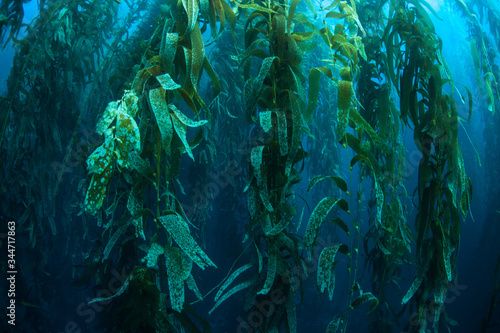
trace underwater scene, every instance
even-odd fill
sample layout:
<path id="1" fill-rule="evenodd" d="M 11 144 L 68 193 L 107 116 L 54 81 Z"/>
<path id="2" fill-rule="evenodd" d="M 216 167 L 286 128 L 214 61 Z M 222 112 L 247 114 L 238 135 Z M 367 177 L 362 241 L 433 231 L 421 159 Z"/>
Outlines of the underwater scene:
<path id="1" fill-rule="evenodd" d="M 380 333 L 491 333 L 500 332 L 500 0 L 1 0 L 0 5 L 0 282 L 1 332 L 42 333 L 202 333 Z"/>

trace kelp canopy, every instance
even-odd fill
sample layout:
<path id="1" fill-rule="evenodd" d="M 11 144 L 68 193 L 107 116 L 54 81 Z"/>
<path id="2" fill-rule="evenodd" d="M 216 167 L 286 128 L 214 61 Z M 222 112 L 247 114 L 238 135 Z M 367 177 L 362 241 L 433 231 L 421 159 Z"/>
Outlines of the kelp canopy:
<path id="1" fill-rule="evenodd" d="M 462 324 L 469 331 L 486 332 L 498 322 L 500 258 L 495 271 L 486 269 L 495 281 L 488 291 L 488 307 L 470 323 L 448 312 L 450 296 L 457 297 L 460 260 L 471 248 L 460 249 L 471 223 L 484 229 L 479 255 L 489 254 L 488 267 L 494 267 L 500 250 L 487 248 L 499 234 L 497 205 L 499 175 L 494 166 L 500 161 L 497 105 L 499 93 L 500 10 L 494 1 L 446 0 L 437 7 L 422 0 L 349 1 L 273 0 L 49 0 L 37 2 L 38 14 L 32 22 L 22 21 L 28 1 L 6 0 L 0 4 L 0 40 L 5 50 L 15 50 L 5 92 L 0 99 L 2 199 L 0 217 L 17 223 L 18 317 L 31 318 L 15 325 L 26 331 L 74 330 L 92 332 L 300 332 L 308 329 L 317 332 L 447 332 Z M 461 44 L 453 45 L 439 35 L 452 18 L 462 23 Z M 460 53 L 468 77 L 448 58 L 450 46 Z M 487 209 L 475 211 L 473 187 L 484 191 L 478 195 Z M 15 328 L 4 322 L 6 332 Z"/>

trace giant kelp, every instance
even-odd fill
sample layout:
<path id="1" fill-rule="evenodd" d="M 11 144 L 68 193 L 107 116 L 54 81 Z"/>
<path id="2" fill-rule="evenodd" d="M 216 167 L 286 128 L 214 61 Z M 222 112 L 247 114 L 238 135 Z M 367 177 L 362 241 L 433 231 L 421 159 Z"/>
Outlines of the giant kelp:
<path id="1" fill-rule="evenodd" d="M 20 179 L 20 183 L 10 182 L 9 202 L 27 199 L 15 211 L 30 234 L 31 246 L 43 246 L 43 234 L 72 234 L 71 221 L 82 221 L 85 239 L 95 242 L 81 257 L 81 275 L 74 283 L 81 287 L 92 281 L 100 288 L 111 279 L 114 269 L 125 267 L 128 273 L 118 291 L 107 298 L 97 294 L 88 304 L 101 303 L 104 307 L 98 327 L 110 331 L 211 331 L 210 322 L 239 293 L 245 292 L 244 306 L 237 310 L 252 315 L 263 301 L 273 301 L 273 311 L 252 329 L 259 332 L 298 331 L 296 300 L 311 303 L 306 283 L 309 276 L 320 294 L 328 294 L 329 302 L 320 304 L 330 317 L 322 326 L 328 332 L 346 332 L 354 325 L 353 316 L 364 309 L 372 322 L 372 331 L 387 331 L 410 312 L 417 311 L 418 326 L 402 326 L 403 330 L 426 331 L 428 303 L 434 304 L 433 331 L 443 331 L 449 321 L 444 310 L 445 296 L 456 273 L 461 221 L 469 214 L 472 191 L 458 137 L 458 125 L 473 116 L 472 93 L 467 89 L 468 117 L 461 119 L 455 99 L 464 88 L 454 80 L 442 54 L 442 43 L 431 20 L 440 18 L 424 0 L 332 1 L 325 9 L 307 1 L 246 1 L 198 0 L 137 2 L 103 1 L 42 1 L 40 17 L 29 28 L 28 38 L 17 40 L 22 12 L 19 2 L 5 2 L 2 8 L 12 19 L 10 35 L 1 16 L 2 38 L 17 45 L 19 50 L 3 104 L 1 147 L 9 161 L 1 177 Z M 484 88 L 487 107 L 494 112 L 498 74 L 488 40 L 470 7 L 457 0 L 471 26 L 471 48 L 478 80 Z M 75 145 L 85 139 L 80 128 L 95 132 L 78 163 L 79 183 L 64 211 L 74 219 L 56 224 L 55 201 L 63 190 L 75 187 L 61 169 L 49 175 L 50 185 L 45 184 L 43 169 L 56 160 L 68 165 Z M 222 266 L 213 251 L 224 233 L 242 238 L 239 257 L 225 252 L 224 262 L 233 262 L 225 278 L 214 286 L 206 286 L 203 270 Z M 411 133 L 419 153 L 418 184 L 412 196 L 407 193 L 404 133 Z M 104 28 L 117 20 L 117 6 L 128 6 L 128 14 L 115 29 L 103 29 L 95 40 L 88 36 L 92 24 Z M 210 185 L 216 170 L 223 173 L 237 165 L 238 178 L 226 176 L 227 184 Z M 402 290 L 402 269 L 414 266 L 407 290 Z M 307 260 L 316 260 L 318 272 L 309 272 Z M 203 302 L 212 310 L 205 313 L 194 303 Z M 343 307 L 329 307 L 343 297 L 347 300 Z M 412 203 L 418 211 L 414 221 L 410 220 Z M 347 288 L 339 287 L 339 276 L 345 277 Z M 38 270 L 43 274 L 47 259 L 45 255 Z M 224 201 L 224 217 L 218 213 L 220 201 Z M 495 35 L 497 20 L 491 20 L 490 28 Z M 64 121 L 62 117 L 64 107 L 71 109 Z M 328 155 L 311 161 L 310 156 Z M 284 302 L 273 299 L 277 292 Z"/>

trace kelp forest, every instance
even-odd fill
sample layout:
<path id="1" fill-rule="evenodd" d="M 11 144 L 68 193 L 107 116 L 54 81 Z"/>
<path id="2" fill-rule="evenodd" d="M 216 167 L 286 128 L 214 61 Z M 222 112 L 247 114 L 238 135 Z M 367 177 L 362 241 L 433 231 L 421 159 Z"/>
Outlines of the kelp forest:
<path id="1" fill-rule="evenodd" d="M 500 171 L 500 85 L 500 4 L 493 0 L 133 0 L 2 0 L 0 7 L 0 37 L 3 73 L 0 86 L 1 272 L 2 332 L 144 332 L 243 332 L 247 333 L 310 332 L 498 332 L 500 325 Z"/>

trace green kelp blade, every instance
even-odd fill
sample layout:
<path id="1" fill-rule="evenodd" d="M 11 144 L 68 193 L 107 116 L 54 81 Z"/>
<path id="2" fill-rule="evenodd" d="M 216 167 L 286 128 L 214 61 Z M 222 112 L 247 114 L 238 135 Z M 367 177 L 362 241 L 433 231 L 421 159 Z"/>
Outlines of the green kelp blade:
<path id="1" fill-rule="evenodd" d="M 132 275 L 131 273 L 124 282 L 120 289 L 119 289 L 117 293 L 116 293 L 111 296 L 107 297 L 95 298 L 88 302 L 88 304 L 91 304 L 97 302 L 103 302 L 119 296 L 128 289 L 129 284 L 134 277 L 133 273 Z"/>
<path id="2" fill-rule="evenodd" d="M 210 63 L 207 57 L 205 57 L 204 60 L 203 64 L 203 68 L 209 77 L 211 81 L 213 86 L 214 92 L 212 95 L 212 102 L 219 95 L 222 90 L 222 87 L 218 77 Z"/>
<path id="3" fill-rule="evenodd" d="M 349 115 L 349 119 L 359 126 L 363 128 L 363 129 L 376 145 L 381 149 L 384 154 L 391 154 L 391 149 L 386 143 L 375 131 L 372 127 L 355 109 L 351 109 Z"/>
<path id="4" fill-rule="evenodd" d="M 275 112 L 277 116 L 278 122 L 278 137 L 280 149 L 280 153 L 283 157 L 287 155 L 289 150 L 288 146 L 287 131 L 287 126 L 286 115 L 284 111 L 280 110 L 277 110 L 273 112 Z"/>
<path id="5" fill-rule="evenodd" d="M 272 244 L 268 250 L 267 273 L 263 288 L 256 294 L 264 295 L 268 294 L 272 287 L 276 276 L 276 272 L 278 267 L 278 260 L 281 258 L 280 251 Z"/>
<path id="6" fill-rule="evenodd" d="M 413 296 L 420 286 L 429 268 L 429 265 L 433 257 L 435 251 L 434 247 L 430 247 L 432 248 L 428 248 L 425 254 L 424 260 L 422 264 L 419 269 L 418 273 L 408 291 L 404 297 L 403 298 L 401 304 L 403 305 L 407 303 Z"/>
<path id="7" fill-rule="evenodd" d="M 326 197 L 321 200 L 315 208 L 312 213 L 309 220 L 306 228 L 306 232 L 304 238 L 304 244 L 306 248 L 312 248 L 315 244 L 318 234 L 320 228 L 331 209 L 336 205 L 346 211 L 348 210 L 348 202 L 344 199 L 334 198 L 330 197 Z"/>
<path id="8" fill-rule="evenodd" d="M 384 195 L 382 187 L 378 180 L 377 173 L 374 168 L 370 160 L 365 155 L 357 154 L 351 161 L 351 168 L 359 161 L 363 161 L 369 166 L 371 170 L 373 175 L 373 179 L 375 187 L 375 192 L 377 207 L 377 215 L 376 213 L 378 223 L 383 226 L 382 221 L 382 213 L 384 202 Z"/>
<path id="9" fill-rule="evenodd" d="M 118 112 L 118 106 L 119 102 L 113 101 L 109 103 L 108 104 L 101 118 L 100 118 L 96 127 L 96 131 L 100 134 L 102 135 L 106 129 L 108 129 L 111 124 L 116 117 L 116 116 Z"/>
<path id="10" fill-rule="evenodd" d="M 151 107 L 155 116 L 156 121 L 159 129 L 162 140 L 162 145 L 164 149 L 168 148 L 172 139 L 173 133 L 172 123 L 170 115 L 167 104 L 165 98 L 165 89 L 161 87 L 149 91 L 149 98 Z"/>
<path id="11" fill-rule="evenodd" d="M 141 262 L 146 262 L 146 266 L 149 268 L 154 268 L 157 264 L 159 256 L 163 254 L 165 250 L 163 246 L 157 243 L 152 243 L 149 248 L 147 255 L 143 258 L 142 257 Z"/>
<path id="12" fill-rule="evenodd" d="M 358 308 L 358 307 L 367 302 L 370 302 L 370 305 L 368 311 L 367 309 L 367 314 L 368 314 L 375 310 L 376 306 L 377 307 L 379 303 L 379 299 L 370 292 L 365 292 L 352 301 L 350 307 L 354 309 Z"/>
<path id="13" fill-rule="evenodd" d="M 187 136 L 186 125 L 183 124 L 177 117 L 173 116 L 171 118 L 174 129 L 177 134 L 178 137 L 181 141 L 186 151 L 189 156 L 194 162 L 194 156 L 192 152 L 191 148 L 187 140 Z"/>
<path id="14" fill-rule="evenodd" d="M 114 232 L 113 236 L 111 236 L 103 252 L 103 257 L 102 259 L 103 261 L 107 259 L 112 249 L 116 243 L 123 233 L 127 230 L 129 226 L 129 222 L 127 221 Z"/>
<path id="15" fill-rule="evenodd" d="M 133 117 L 125 113 L 121 113 L 117 115 L 116 128 L 116 144 L 117 162 L 120 166 L 125 167 L 130 167 L 129 161 L 129 153 L 134 150 L 139 152 L 141 148 L 140 137 L 140 132 L 138 126 Z"/>
<path id="16" fill-rule="evenodd" d="M 342 11 L 348 15 L 353 16 L 351 17 L 355 20 L 358 27 L 361 31 L 363 35 L 366 35 L 366 32 L 363 27 L 360 21 L 356 11 L 356 7 L 354 7 L 354 2 L 350 2 L 353 4 L 353 7 L 352 7 L 346 4 L 348 3 L 342 3 L 342 1 L 339 5 L 339 7 L 341 10 Z"/>
<path id="17" fill-rule="evenodd" d="M 207 123 L 208 122 L 207 120 L 203 120 L 197 121 L 191 119 L 186 116 L 179 110 L 178 110 L 176 106 L 172 104 L 169 104 L 168 107 L 175 115 L 180 122 L 189 127 L 199 127 Z"/>
<path id="18" fill-rule="evenodd" d="M 316 184 L 325 179 L 330 179 L 335 182 L 335 183 L 343 192 L 347 192 L 347 185 L 345 181 L 342 178 L 334 176 L 327 176 L 321 175 L 313 178 L 310 182 L 307 191 L 307 195 L 310 191 Z"/>
<path id="19" fill-rule="evenodd" d="M 345 18 L 346 17 L 350 15 L 340 13 L 335 11 L 331 11 L 327 13 L 326 18 L 341 19 Z"/>
<path id="20" fill-rule="evenodd" d="M 262 111 L 260 112 L 259 113 L 259 117 L 260 125 L 265 132 L 268 133 L 272 128 L 272 112 L 274 111 Z"/>
<path id="21" fill-rule="evenodd" d="M 254 174 L 256 178 L 259 189 L 258 191 L 264 205 L 269 212 L 273 212 L 274 210 L 271 203 L 268 191 L 266 174 L 262 170 L 263 159 L 262 157 L 265 146 L 259 146 L 252 148 L 251 155 L 251 164 L 254 170 Z"/>
<path id="22" fill-rule="evenodd" d="M 188 23 L 187 28 L 185 34 L 189 34 L 192 32 L 196 25 L 199 12 L 199 0 L 182 0 L 182 4 L 188 17 Z"/>
<path id="23" fill-rule="evenodd" d="M 255 123 L 255 111 L 258 100 L 261 95 L 261 91 L 263 87 L 264 80 L 268 74 L 274 62 L 277 61 L 279 65 L 279 57 L 267 57 L 262 63 L 260 67 L 258 76 L 250 79 L 245 82 L 244 91 L 244 98 L 247 111 L 247 120 L 251 123 Z"/>
<path id="24" fill-rule="evenodd" d="M 290 5 L 289 11 L 287 19 L 287 27 L 286 32 L 290 33 L 291 24 L 292 24 L 295 12 L 295 10 L 298 4 L 301 0 L 292 0 L 291 4 Z"/>
<path id="25" fill-rule="evenodd" d="M 132 222 L 135 227 L 135 234 L 137 238 L 141 238 L 145 241 L 143 215 L 135 217 L 136 215 L 143 207 L 144 198 L 143 191 L 144 186 L 143 182 L 139 182 L 135 184 L 130 193 L 127 203 L 127 207 L 132 217 Z"/>
<path id="26" fill-rule="evenodd" d="M 336 244 L 336 245 L 329 247 L 324 248 L 321 253 L 319 259 L 318 269 L 317 276 L 317 282 L 321 292 L 323 293 L 327 288 L 328 290 L 330 300 L 332 300 L 335 286 L 335 267 L 338 261 L 335 261 L 336 254 L 340 249 L 340 252 L 346 254 L 348 253 L 348 249 L 347 245 L 343 244 Z"/>
<path id="27" fill-rule="evenodd" d="M 185 281 L 189 289 L 193 291 L 198 299 L 199 300 L 203 300 L 203 296 L 200 291 L 192 274 L 190 274 L 186 281 Z"/>
<path id="28" fill-rule="evenodd" d="M 210 315 L 223 301 L 224 301 L 231 296 L 239 291 L 249 287 L 253 285 L 257 282 L 258 278 L 258 275 L 254 275 L 252 278 L 246 281 L 239 284 L 232 288 L 220 298 L 209 312 Z"/>
<path id="29" fill-rule="evenodd" d="M 195 90 L 198 84 L 199 76 L 200 78 L 202 68 L 203 68 L 205 57 L 205 51 L 204 44 L 201 32 L 197 21 L 191 33 L 192 54 L 191 63 L 191 81 Z M 193 1 L 199 1 L 195 0 Z"/>
<path id="30" fill-rule="evenodd" d="M 105 139 L 104 143 L 95 150 L 87 159 L 87 166 L 89 173 L 97 173 L 101 174 L 106 169 L 112 165 L 113 156 L 113 152 L 115 148 L 115 142 L 111 128 L 105 132 Z"/>
<path id="31" fill-rule="evenodd" d="M 149 161 L 145 160 L 141 157 L 137 151 L 132 151 L 129 155 L 129 163 L 132 169 L 134 169 L 138 172 L 145 178 L 152 183 L 154 183 L 155 182 L 154 171 L 151 167 L 149 163 Z"/>
<path id="32" fill-rule="evenodd" d="M 492 89 L 492 79 L 495 83 L 495 79 L 494 75 L 490 72 L 489 72 L 484 75 L 484 81 L 486 90 L 487 98 L 487 106 L 489 111 L 493 113 L 494 116 L 495 110 L 494 97 Z"/>
<path id="33" fill-rule="evenodd" d="M 190 234 L 187 222 L 178 214 L 170 210 L 166 215 L 159 217 L 158 219 L 163 226 L 172 236 L 181 249 L 187 254 L 190 259 L 198 265 L 201 269 L 205 269 L 205 267 L 210 266 L 217 267 L 199 246 Z"/>
<path id="34" fill-rule="evenodd" d="M 473 99 L 472 94 L 470 90 L 467 86 L 464 85 L 464 86 L 466 90 L 468 95 L 469 113 L 468 117 L 467 124 L 469 124 L 471 119 L 473 108 Z"/>
<path id="35" fill-rule="evenodd" d="M 168 73 L 162 75 L 156 76 L 156 78 L 164 90 L 175 90 L 181 87 L 181 86 L 174 81 Z"/>
<path id="36" fill-rule="evenodd" d="M 91 182 L 87 191 L 84 206 L 86 211 L 92 214 L 96 214 L 98 210 L 102 207 L 103 201 L 106 194 L 108 184 L 112 176 L 114 164 L 114 141 L 112 130 L 109 129 L 104 132 L 105 136 L 105 142 L 90 155 L 87 161 L 89 171 L 94 174 L 92 177 Z"/>
<path id="37" fill-rule="evenodd" d="M 311 122 L 317 105 L 319 95 L 320 85 L 320 77 L 322 73 L 329 78 L 333 80 L 333 76 L 330 67 L 318 67 L 316 68 L 312 68 L 309 73 L 309 81 L 308 102 L 307 109 L 304 115 L 305 122 L 307 123 Z"/>
<path id="38" fill-rule="evenodd" d="M 239 7 L 247 9 L 253 9 L 257 11 L 273 14 L 277 14 L 278 13 L 268 8 L 257 5 L 252 3 L 253 4 L 242 4 L 235 0 L 234 0 L 235 4 Z"/>
<path id="39" fill-rule="evenodd" d="M 344 321 L 344 316 L 342 315 L 336 315 L 338 316 L 334 317 L 327 327 L 326 333 L 337 333 L 337 332 Z"/>
<path id="40" fill-rule="evenodd" d="M 236 43 L 235 29 L 237 20 L 237 17 L 233 10 L 228 4 L 225 0 L 220 0 L 226 17 L 230 24 L 230 26 L 231 32 Z"/>
<path id="41" fill-rule="evenodd" d="M 236 270 L 225 280 L 223 284 L 218 291 L 214 299 L 215 302 L 217 302 L 223 294 L 224 292 L 235 279 L 241 274 L 246 271 L 253 266 L 252 262 L 241 267 Z M 258 252 L 259 254 L 260 256 L 260 252 Z"/>
<path id="42" fill-rule="evenodd" d="M 161 43 L 159 54 L 162 60 L 162 64 L 165 71 L 170 72 L 170 67 L 174 60 L 177 49 L 177 45 L 179 38 L 178 33 L 170 33 L 166 31 L 165 26 L 162 38 Z"/>
<path id="43" fill-rule="evenodd" d="M 219 24 L 220 22 L 219 34 L 220 34 L 224 31 L 225 27 L 225 11 L 222 4 L 225 0 L 212 0 L 211 3 L 213 3 L 213 7 L 214 7 L 219 16 Z"/>
<path id="44" fill-rule="evenodd" d="M 184 289 L 184 281 L 187 280 L 191 272 L 192 266 L 192 261 L 179 249 L 175 247 L 165 247 L 165 261 L 167 272 L 170 298 L 173 310 L 181 312 L 183 308 L 185 298 Z"/>
<path id="45" fill-rule="evenodd" d="M 348 235 L 350 235 L 347 224 L 341 219 L 340 218 L 336 218 L 332 220 L 327 220 L 333 223 L 342 229 Z"/>

